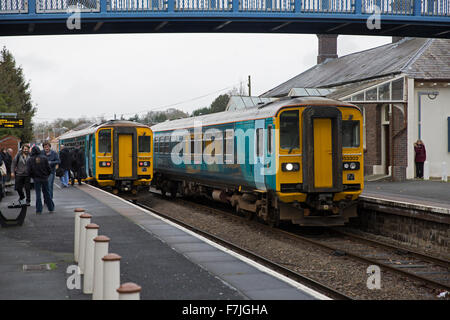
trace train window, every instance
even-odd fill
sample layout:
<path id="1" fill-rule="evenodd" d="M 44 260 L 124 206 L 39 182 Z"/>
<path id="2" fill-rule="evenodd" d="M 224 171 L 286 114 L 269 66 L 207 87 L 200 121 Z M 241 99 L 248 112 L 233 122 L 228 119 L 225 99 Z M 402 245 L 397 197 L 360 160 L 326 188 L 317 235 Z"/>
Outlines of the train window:
<path id="1" fill-rule="evenodd" d="M 344 148 L 346 148 L 359 147 L 360 143 L 360 132 L 359 125 L 360 127 L 359 121 L 351 120 L 344 120 L 346 121 L 342 121 L 342 144 Z"/>
<path id="2" fill-rule="evenodd" d="M 263 129 L 259 128 L 257 129 L 256 130 L 256 155 L 257 157 L 261 157 L 263 154 Z"/>
<path id="3" fill-rule="evenodd" d="M 98 136 L 99 141 L 98 144 L 98 152 L 101 153 L 111 153 L 111 129 L 104 129 L 99 131 Z"/>
<path id="4" fill-rule="evenodd" d="M 284 111 L 280 116 L 280 147 L 283 149 L 288 149 L 291 151 L 296 148 L 298 149 L 300 148 L 299 135 L 299 114 L 297 110 L 291 110 L 289 111 Z"/>
<path id="5" fill-rule="evenodd" d="M 139 136 L 138 139 L 138 152 L 148 153 L 151 152 L 151 141 L 150 136 Z"/>
<path id="6" fill-rule="evenodd" d="M 225 163 L 234 163 L 234 130 L 232 129 L 226 129 L 225 132 Z"/>
<path id="7" fill-rule="evenodd" d="M 267 131 L 267 150 L 268 154 L 271 154 L 272 152 L 272 125 L 269 125 Z"/>

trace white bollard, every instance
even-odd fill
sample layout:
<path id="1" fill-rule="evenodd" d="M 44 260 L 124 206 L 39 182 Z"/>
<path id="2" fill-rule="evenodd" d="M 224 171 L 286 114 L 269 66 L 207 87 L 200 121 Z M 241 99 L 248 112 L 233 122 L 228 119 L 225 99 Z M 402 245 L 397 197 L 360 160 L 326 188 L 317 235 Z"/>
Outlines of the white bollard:
<path id="1" fill-rule="evenodd" d="M 130 283 L 125 283 L 120 286 L 117 290 L 117 291 L 119 295 L 119 300 L 140 300 L 140 295 L 141 287 L 138 285 L 134 283 L 128 282 Z"/>
<path id="2" fill-rule="evenodd" d="M 87 213 L 85 213 L 80 216 L 80 228 L 79 249 L 79 260 L 78 265 L 80 270 L 80 274 L 84 274 L 84 266 L 85 248 L 86 228 L 85 228 L 91 221 L 92 216 Z"/>
<path id="3" fill-rule="evenodd" d="M 108 237 L 101 235 L 94 238 L 94 271 L 93 276 L 94 282 L 92 300 L 103 300 L 103 262 L 102 258 L 108 254 L 108 248 L 110 239 Z"/>
<path id="4" fill-rule="evenodd" d="M 84 213 L 86 211 L 82 208 L 77 208 L 74 210 L 75 214 L 75 220 L 74 239 L 74 261 L 77 262 L 78 262 L 79 256 L 79 246 L 80 226 L 80 215 Z"/>
<path id="5" fill-rule="evenodd" d="M 94 238 L 97 238 L 99 226 L 96 224 L 91 223 L 86 226 L 85 252 L 84 265 L 83 291 L 83 293 L 88 294 L 93 294 L 93 283 L 94 261 Z"/>
<path id="6" fill-rule="evenodd" d="M 110 253 L 102 258 L 103 262 L 103 300 L 118 300 L 119 296 L 118 292 L 116 291 L 120 285 L 120 260 L 121 258 L 118 254 Z"/>
<path id="7" fill-rule="evenodd" d="M 448 176 L 447 168 L 447 164 L 444 160 L 442 163 L 442 181 L 447 182 Z"/>
<path id="8" fill-rule="evenodd" d="M 424 180 L 429 180 L 430 175 L 429 174 L 429 163 L 430 162 L 426 161 L 424 163 L 424 175 L 423 173 Z"/>

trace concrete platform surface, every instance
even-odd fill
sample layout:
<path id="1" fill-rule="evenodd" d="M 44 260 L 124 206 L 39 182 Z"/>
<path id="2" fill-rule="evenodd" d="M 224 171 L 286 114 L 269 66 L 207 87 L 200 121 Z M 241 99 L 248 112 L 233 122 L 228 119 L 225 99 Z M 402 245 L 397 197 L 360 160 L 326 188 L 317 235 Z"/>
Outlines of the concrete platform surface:
<path id="1" fill-rule="evenodd" d="M 82 294 L 81 288 L 74 288 L 73 273 L 71 268 L 75 266 L 73 259 L 74 223 L 74 208 L 81 207 L 93 216 L 92 221 L 100 226 L 99 235 L 105 235 L 111 238 L 109 252 L 117 253 L 122 257 L 120 265 L 121 283 L 134 282 L 142 286 L 141 299 L 156 300 L 244 300 L 248 299 L 269 300 L 314 300 L 326 297 L 300 285 L 266 272 L 257 266 L 250 264 L 227 252 L 187 232 L 150 214 L 144 210 L 105 192 L 86 185 L 64 188 L 55 183 L 54 193 L 55 213 L 50 213 L 44 208 L 42 215 L 35 215 L 34 198 L 34 190 L 32 190 L 32 205 L 28 210 L 24 225 L 0 229 L 0 300 L 39 299 L 37 300 L 91 299 L 91 295 Z M 7 205 L 18 198 L 15 192 L 0 202 L 0 208 L 4 215 L 11 218 L 18 214 L 20 209 L 8 209 Z"/>

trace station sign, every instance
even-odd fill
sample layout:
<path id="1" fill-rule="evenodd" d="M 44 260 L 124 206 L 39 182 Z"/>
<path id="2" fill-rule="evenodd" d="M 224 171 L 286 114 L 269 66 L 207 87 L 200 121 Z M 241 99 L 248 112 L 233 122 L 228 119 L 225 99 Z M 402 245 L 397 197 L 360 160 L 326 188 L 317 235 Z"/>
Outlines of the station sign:
<path id="1" fill-rule="evenodd" d="M 24 119 L 14 118 L 0 118 L 0 128 L 23 128 L 24 126 Z"/>

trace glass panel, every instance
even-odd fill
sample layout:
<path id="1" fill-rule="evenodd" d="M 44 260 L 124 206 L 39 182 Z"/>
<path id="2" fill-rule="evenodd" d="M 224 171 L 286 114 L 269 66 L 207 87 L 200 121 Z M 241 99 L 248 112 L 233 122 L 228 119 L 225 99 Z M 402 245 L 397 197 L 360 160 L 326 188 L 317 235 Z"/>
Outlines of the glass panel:
<path id="1" fill-rule="evenodd" d="M 102 129 L 104 130 L 100 130 L 98 134 L 99 142 L 98 141 L 99 149 L 99 153 L 111 153 L 111 129 Z"/>
<path id="2" fill-rule="evenodd" d="M 346 148 L 359 147 L 360 143 L 359 126 L 359 121 L 351 120 L 344 120 L 346 121 L 342 121 L 342 144 L 344 148 Z"/>
<path id="3" fill-rule="evenodd" d="M 366 100 L 369 101 L 376 101 L 377 99 L 377 88 L 372 88 L 374 89 L 367 90 L 366 93 Z"/>
<path id="4" fill-rule="evenodd" d="M 390 100 L 390 83 L 385 83 L 387 84 L 380 85 L 378 88 L 378 99 L 381 100 Z"/>
<path id="5" fill-rule="evenodd" d="M 280 119 L 280 147 L 283 149 L 287 149 L 291 150 L 296 148 L 300 148 L 299 139 L 299 114 L 297 110 L 293 110 L 291 111 L 286 111 L 281 114 Z"/>
<path id="6" fill-rule="evenodd" d="M 138 138 L 139 152 L 144 152 L 149 153 L 151 149 L 151 141 L 150 136 L 139 136 Z"/>
<path id="7" fill-rule="evenodd" d="M 353 96 L 352 97 L 352 101 L 364 101 L 364 92 L 357 94 Z"/>
<path id="8" fill-rule="evenodd" d="M 392 100 L 402 100 L 404 99 L 403 95 L 403 91 L 404 83 L 403 85 L 404 78 L 402 78 L 392 82 Z"/>

